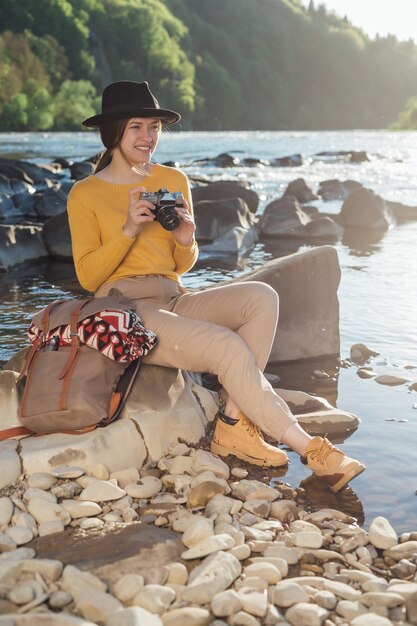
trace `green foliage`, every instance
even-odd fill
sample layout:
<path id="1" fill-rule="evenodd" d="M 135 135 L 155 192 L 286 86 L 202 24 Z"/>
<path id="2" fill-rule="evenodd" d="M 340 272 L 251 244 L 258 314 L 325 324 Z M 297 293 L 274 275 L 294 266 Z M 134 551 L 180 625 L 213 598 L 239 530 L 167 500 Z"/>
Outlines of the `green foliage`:
<path id="1" fill-rule="evenodd" d="M 55 128 L 59 130 L 81 130 L 81 121 L 95 114 L 99 106 L 94 86 L 88 81 L 83 80 L 77 81 L 66 80 L 61 86 L 55 100 Z"/>
<path id="2" fill-rule="evenodd" d="M 82 120 L 100 109 L 97 93 L 112 80 L 148 80 L 162 106 L 179 110 L 183 116 L 183 127 L 207 129 L 271 129 L 380 128 L 396 122 L 394 127 L 415 127 L 417 112 L 417 46 L 412 42 L 400 42 L 392 36 L 371 40 L 364 32 L 326 8 L 323 3 L 311 0 L 307 9 L 300 0 L 135 0 L 26 0 L 19 2 L 0 0 L 0 130 L 79 129 Z"/>
<path id="3" fill-rule="evenodd" d="M 392 124 L 390 128 L 394 130 L 417 130 L 417 96 L 409 99 L 406 105 L 406 109 L 402 112 L 400 114 L 397 120 Z"/>

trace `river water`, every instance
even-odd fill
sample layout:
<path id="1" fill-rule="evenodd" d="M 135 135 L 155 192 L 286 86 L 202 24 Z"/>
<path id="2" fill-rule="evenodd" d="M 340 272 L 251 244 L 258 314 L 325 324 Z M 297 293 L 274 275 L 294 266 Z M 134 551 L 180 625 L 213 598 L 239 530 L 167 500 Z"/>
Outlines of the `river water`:
<path id="1" fill-rule="evenodd" d="M 290 181 L 302 176 L 313 190 L 317 190 L 320 181 L 331 179 L 356 180 L 389 200 L 417 206 L 417 132 L 394 133 L 385 131 L 347 131 L 343 132 L 171 132 L 163 134 L 154 159 L 161 162 L 173 160 L 190 176 L 249 180 L 261 198 L 259 213 L 271 199 L 281 196 Z M 357 515 L 366 526 L 377 515 L 387 516 L 398 532 L 417 529 L 417 393 L 409 390 L 407 384 L 390 388 L 358 377 L 356 367 L 340 368 L 335 360 L 269 368 L 271 372 L 280 375 L 282 387 L 305 390 L 326 397 L 341 409 L 355 413 L 362 420 L 358 430 L 341 445 L 349 455 L 362 459 L 368 470 L 354 481 L 353 488 L 336 497 L 310 485 L 308 493 L 311 503 L 341 508 Z M 388 233 L 352 240 L 346 237 L 336 244 L 342 275 L 339 291 L 340 311 L 341 357 L 347 357 L 352 343 L 363 342 L 381 354 L 373 360 L 374 369 L 379 373 L 400 375 L 417 382 L 417 221 L 393 227 Z M 45 263 L 0 275 L 0 297 L 2 305 L 0 358 L 6 359 L 25 343 L 25 329 L 32 310 L 56 298 L 81 292 L 68 265 Z M 79 161 L 101 150 L 97 133 L 15 133 L 0 135 L 0 155 L 43 163 L 60 156 Z M 272 258 L 307 248 L 292 242 L 279 247 L 266 243 L 258 243 L 239 268 L 215 266 L 197 268 L 184 277 L 184 284 L 194 287 L 210 285 L 261 266 Z M 238 166 L 222 170 L 193 163 L 197 159 L 212 157 L 227 151 L 240 158 L 253 157 L 268 159 L 299 153 L 303 154 L 303 166 L 286 168 Z M 334 159 L 320 159 L 314 156 L 324 150 L 366 150 L 371 158 L 368 162 L 356 164 Z M 292 453 L 288 471 L 278 477 L 296 487 L 310 474 Z M 340 211 L 341 201 L 323 203 L 319 200 L 309 203 L 330 214 Z M 329 379 L 312 378 L 314 369 L 325 369 L 330 375 Z"/>

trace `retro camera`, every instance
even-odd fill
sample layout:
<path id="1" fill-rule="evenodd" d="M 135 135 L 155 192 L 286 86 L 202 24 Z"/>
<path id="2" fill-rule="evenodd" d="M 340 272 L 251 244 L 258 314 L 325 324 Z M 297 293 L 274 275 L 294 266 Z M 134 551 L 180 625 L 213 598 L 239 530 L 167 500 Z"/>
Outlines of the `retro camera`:
<path id="1" fill-rule="evenodd" d="M 166 188 L 162 188 L 155 192 L 143 192 L 140 199 L 144 199 L 150 202 L 154 205 L 154 209 L 151 209 L 155 216 L 155 220 L 158 221 L 165 230 L 170 231 L 175 229 L 179 226 L 181 221 L 176 211 L 176 207 L 183 207 L 183 196 L 181 192 L 169 192 Z"/>

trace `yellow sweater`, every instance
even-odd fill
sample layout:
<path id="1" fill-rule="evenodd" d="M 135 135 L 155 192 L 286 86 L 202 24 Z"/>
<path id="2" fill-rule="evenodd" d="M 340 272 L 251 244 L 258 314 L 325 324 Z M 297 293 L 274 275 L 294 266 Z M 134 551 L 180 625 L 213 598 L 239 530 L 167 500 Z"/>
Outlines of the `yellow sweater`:
<path id="1" fill-rule="evenodd" d="M 126 222 L 129 203 L 129 191 L 135 187 L 142 186 L 153 192 L 165 187 L 171 192 L 180 191 L 187 200 L 192 211 L 191 193 L 186 175 L 173 168 L 157 165 L 148 177 L 139 183 L 127 184 L 112 184 L 92 175 L 76 183 L 71 190 L 68 199 L 68 213 L 75 267 L 80 284 L 88 291 L 95 291 L 103 283 L 137 275 L 159 274 L 180 282 L 179 277 L 193 266 L 198 256 L 198 249 L 195 240 L 190 246 L 184 247 L 177 244 L 171 232 L 166 230 L 157 222 L 147 222 L 134 240 L 124 235 L 123 226 Z"/>

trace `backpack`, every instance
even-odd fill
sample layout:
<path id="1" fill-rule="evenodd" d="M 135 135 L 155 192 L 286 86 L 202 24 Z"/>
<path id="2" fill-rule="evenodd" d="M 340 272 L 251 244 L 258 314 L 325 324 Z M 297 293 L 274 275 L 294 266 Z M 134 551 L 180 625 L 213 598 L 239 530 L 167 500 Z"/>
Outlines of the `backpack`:
<path id="1" fill-rule="evenodd" d="M 0 433 L 0 439 L 25 434 L 60 432 L 78 434 L 108 424 L 117 418 L 122 409 L 140 366 L 141 359 L 156 343 L 156 335 L 144 328 L 136 314 L 134 304 L 116 290 L 112 290 L 111 295 L 105 297 L 56 301 L 34 315 L 29 334 L 32 344 L 27 353 L 24 367 L 18 379 L 18 391 L 20 398 L 20 420 L 23 427 L 12 428 Z M 105 319 L 111 319 L 113 323 L 108 325 Z M 130 354 L 125 352 L 133 345 Z"/>

